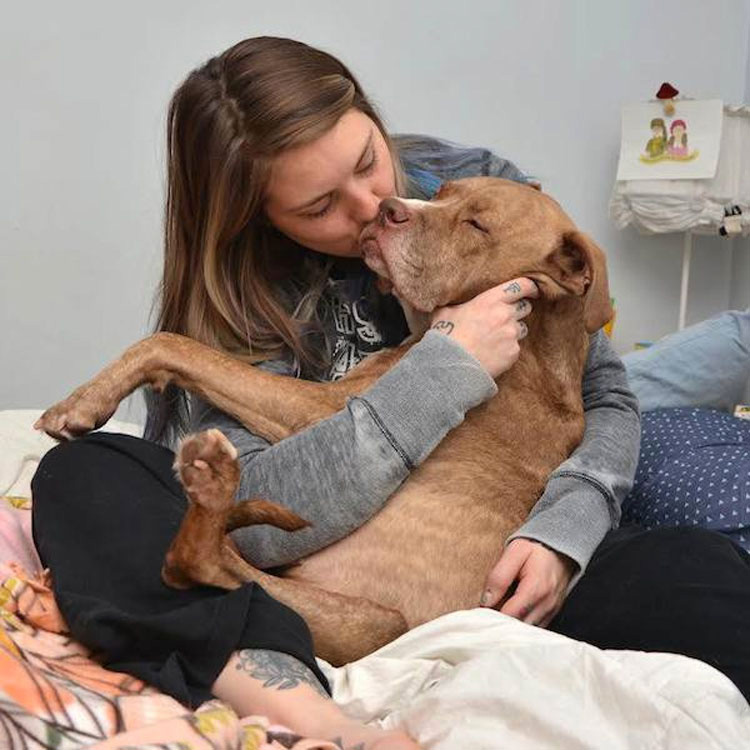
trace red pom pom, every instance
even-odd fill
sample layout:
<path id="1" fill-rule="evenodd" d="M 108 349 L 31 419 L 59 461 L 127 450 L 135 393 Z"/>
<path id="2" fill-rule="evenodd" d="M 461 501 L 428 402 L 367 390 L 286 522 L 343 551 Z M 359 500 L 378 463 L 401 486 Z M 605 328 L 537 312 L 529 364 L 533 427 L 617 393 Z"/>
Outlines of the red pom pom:
<path id="1" fill-rule="evenodd" d="M 664 82 L 656 94 L 656 99 L 672 99 L 679 94 L 679 91 L 673 87 L 669 82 Z"/>

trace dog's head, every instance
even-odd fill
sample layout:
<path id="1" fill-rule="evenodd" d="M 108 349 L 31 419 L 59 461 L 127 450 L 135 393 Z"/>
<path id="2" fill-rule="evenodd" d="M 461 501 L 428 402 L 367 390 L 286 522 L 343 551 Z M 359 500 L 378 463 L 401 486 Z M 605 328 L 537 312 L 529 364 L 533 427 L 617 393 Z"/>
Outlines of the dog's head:
<path id="1" fill-rule="evenodd" d="M 431 202 L 388 198 L 381 203 L 378 217 L 364 228 L 360 237 L 360 246 L 364 260 L 378 275 L 387 279 L 400 299 L 419 311 L 427 313 L 440 306 L 464 302 L 491 287 L 515 277 L 526 276 L 536 281 L 542 296 L 552 300 L 571 295 L 582 298 L 584 321 L 587 330 L 593 332 L 606 323 L 612 315 L 603 251 L 589 238 L 579 231 L 553 198 L 532 187 L 503 179 L 479 177 L 445 183 Z"/>

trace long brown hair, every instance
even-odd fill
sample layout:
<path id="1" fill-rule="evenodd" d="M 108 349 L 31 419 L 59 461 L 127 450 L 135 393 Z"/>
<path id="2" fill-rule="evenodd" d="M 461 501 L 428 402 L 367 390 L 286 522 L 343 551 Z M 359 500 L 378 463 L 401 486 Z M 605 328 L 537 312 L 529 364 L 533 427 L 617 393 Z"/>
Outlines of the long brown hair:
<path id="1" fill-rule="evenodd" d="M 272 159 L 285 149 L 313 141 L 329 130 L 348 109 L 355 108 L 370 117 L 381 131 L 392 154 L 399 194 L 406 183 L 399 160 L 379 115 L 348 68 L 332 55 L 293 40 L 268 36 L 243 40 L 189 74 L 171 99 L 167 121 L 167 187 L 163 278 L 158 292 L 156 330 L 183 334 L 250 362 L 279 357 L 290 357 L 298 373 L 322 371 L 326 355 L 314 333 L 321 331 L 316 311 L 332 262 L 323 256 L 305 249 L 278 232 L 264 217 L 263 204 Z M 149 409 L 146 437 L 168 442 L 185 427 L 187 401 L 183 392 L 173 388 L 161 396 L 146 395 Z"/>

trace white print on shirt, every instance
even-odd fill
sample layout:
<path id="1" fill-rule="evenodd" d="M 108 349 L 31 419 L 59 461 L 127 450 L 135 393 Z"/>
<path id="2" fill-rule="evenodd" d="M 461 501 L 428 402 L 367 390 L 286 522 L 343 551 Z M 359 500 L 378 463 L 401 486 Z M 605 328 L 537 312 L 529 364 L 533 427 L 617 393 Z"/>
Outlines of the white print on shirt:
<path id="1" fill-rule="evenodd" d="M 346 373 L 367 356 L 380 348 L 382 344 L 382 336 L 370 319 L 366 316 L 367 306 L 366 300 L 361 299 L 352 303 L 334 297 L 333 304 L 333 315 L 337 336 L 332 357 L 332 363 L 330 373 L 330 380 L 337 380 L 343 377 Z"/>

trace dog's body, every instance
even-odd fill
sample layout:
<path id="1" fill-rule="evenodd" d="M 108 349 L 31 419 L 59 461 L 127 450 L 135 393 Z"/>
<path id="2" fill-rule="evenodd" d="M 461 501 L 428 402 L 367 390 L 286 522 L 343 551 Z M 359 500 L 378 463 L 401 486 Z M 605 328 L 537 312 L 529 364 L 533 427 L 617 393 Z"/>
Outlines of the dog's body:
<path id="1" fill-rule="evenodd" d="M 549 474 L 562 463 L 580 441 L 583 430 L 580 377 L 586 353 L 586 340 L 581 326 L 574 353 L 566 349 L 540 357 L 532 340 L 520 361 L 498 381 L 499 392 L 491 400 L 469 412 L 465 421 L 448 435 L 374 518 L 349 536 L 310 557 L 284 575 L 351 596 L 367 598 L 401 612 L 410 628 L 447 612 L 478 605 L 488 573 L 502 551 L 502 543 L 525 519 L 541 494 Z M 559 332 L 551 336 L 560 319 L 538 316 L 543 322 L 531 335 L 536 339 L 560 340 Z M 538 402 L 530 408 L 528 399 L 519 397 L 529 382 L 546 383 L 550 390 L 536 394 Z"/>
<path id="2" fill-rule="evenodd" d="M 422 316 L 440 305 L 463 301 L 507 279 L 526 275 L 536 280 L 541 293 L 529 318 L 529 333 L 517 363 L 497 379 L 498 394 L 469 413 L 369 522 L 346 538 L 310 556 L 278 577 L 251 568 L 224 540 L 224 531 L 252 522 L 274 522 L 274 507 L 254 501 L 232 505 L 239 474 L 232 446 L 216 430 L 198 434 L 183 443 L 176 463 L 192 504 L 166 559 L 164 579 L 176 586 L 198 581 L 231 587 L 252 579 L 303 614 L 311 628 L 318 654 L 337 664 L 358 658 L 411 627 L 449 611 L 478 605 L 488 572 L 497 559 L 507 536 L 524 521 L 552 473 L 579 443 L 583 433 L 581 383 L 590 332 L 601 326 L 611 313 L 601 251 L 576 229 L 553 200 L 528 187 L 486 177 L 450 183 L 434 204 L 386 201 L 379 220 L 362 237 L 363 256 L 374 270 L 391 281 L 399 297 Z M 413 342 L 372 355 L 339 382 L 320 384 L 265 373 L 183 337 L 159 333 L 127 351 L 123 358 L 42 417 L 41 424 L 49 433 L 64 436 L 90 429 L 106 419 L 123 396 L 144 382 L 159 388 L 170 382 L 197 393 L 273 443 L 341 409 L 349 396 L 363 392 L 407 351 Z M 278 517 L 279 526 L 297 528 L 299 519 Z M 482 216 L 481 229 L 463 226 Z"/>

